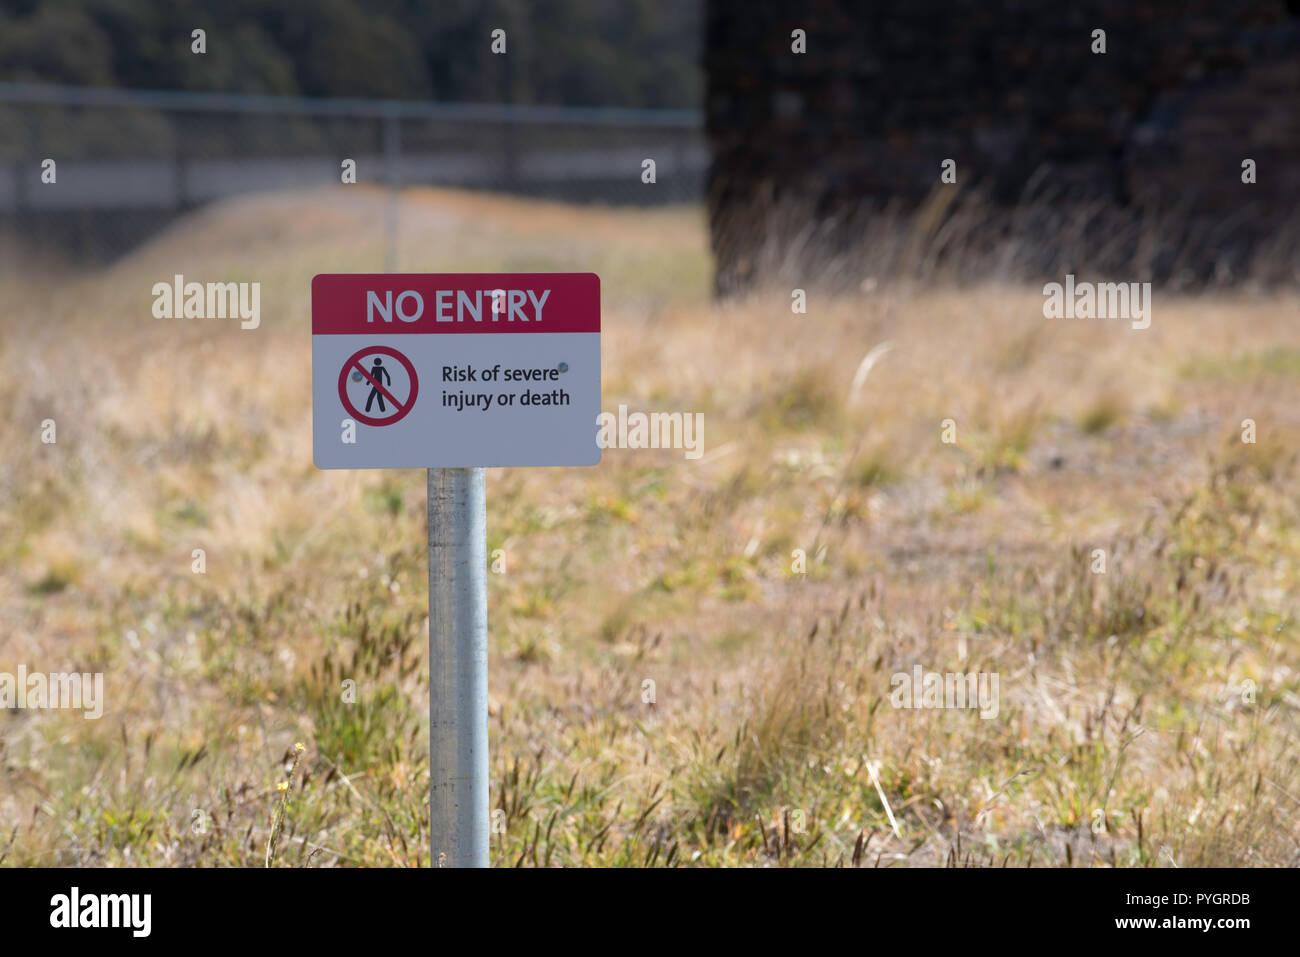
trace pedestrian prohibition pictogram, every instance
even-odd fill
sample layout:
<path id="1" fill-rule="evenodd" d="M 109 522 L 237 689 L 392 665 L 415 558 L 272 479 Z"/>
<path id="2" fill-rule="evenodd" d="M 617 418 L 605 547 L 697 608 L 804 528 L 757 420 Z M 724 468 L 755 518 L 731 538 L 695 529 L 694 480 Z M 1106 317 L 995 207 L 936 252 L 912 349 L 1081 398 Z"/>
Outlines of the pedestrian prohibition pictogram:
<path id="1" fill-rule="evenodd" d="M 338 380 L 339 396 L 346 411 L 358 422 L 372 426 L 384 426 L 397 422 L 406 416 L 414 406 L 418 391 L 418 376 L 411 360 L 405 355 L 392 347 L 377 345 L 358 350 L 344 364 Z M 394 360 L 385 364 L 384 357 Z"/>

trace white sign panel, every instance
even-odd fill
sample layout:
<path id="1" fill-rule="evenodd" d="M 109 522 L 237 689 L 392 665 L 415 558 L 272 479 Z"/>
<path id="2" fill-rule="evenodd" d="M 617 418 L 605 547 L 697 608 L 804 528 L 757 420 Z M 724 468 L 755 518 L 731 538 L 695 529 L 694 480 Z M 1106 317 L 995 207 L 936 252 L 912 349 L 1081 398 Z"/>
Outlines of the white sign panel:
<path id="1" fill-rule="evenodd" d="M 599 280 L 594 274 L 321 274 L 312 281 L 314 463 L 321 469 L 596 465 L 601 459 L 597 433 L 601 399 L 600 306 Z"/>

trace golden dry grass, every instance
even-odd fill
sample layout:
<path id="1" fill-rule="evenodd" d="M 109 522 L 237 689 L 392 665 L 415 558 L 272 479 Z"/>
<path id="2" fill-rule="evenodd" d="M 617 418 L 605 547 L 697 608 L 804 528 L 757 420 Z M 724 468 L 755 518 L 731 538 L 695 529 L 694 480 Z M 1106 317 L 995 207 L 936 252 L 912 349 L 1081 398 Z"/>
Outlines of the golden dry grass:
<path id="1" fill-rule="evenodd" d="M 1294 450 L 1300 433 L 1300 346 L 1295 295 L 1157 296 L 1149 331 L 1106 320 L 1044 320 L 1039 290 L 993 283 L 967 290 L 867 283 L 858 295 L 830 299 L 810 288 L 808 315 L 791 314 L 789 288 L 770 288 L 739 304 L 712 304 L 703 220 L 698 210 L 616 211 L 430 190 L 404 194 L 399 268 L 405 271 L 598 271 L 604 298 L 604 408 L 705 413 L 705 452 L 608 450 L 599 468 L 489 471 L 489 549 L 505 549 L 507 573 L 489 576 L 494 804 L 506 826 L 491 847 L 497 864 L 907 864 L 1292 865 L 1297 863 L 1297 587 L 1300 577 Z M 105 671 L 109 705 L 99 722 L 66 712 L 12 711 L 0 721 L 0 860 L 9 863 L 264 864 L 274 821 L 279 864 L 427 864 L 427 684 L 423 474 L 416 471 L 318 472 L 310 459 L 309 279 L 317 272 L 383 271 L 383 195 L 360 188 L 255 197 L 207 208 L 106 271 L 0 279 L 0 396 L 9 412 L 0 425 L 0 669 Z M 154 320 L 150 287 L 178 272 L 190 279 L 261 282 L 262 328 L 243 332 L 230 320 Z M 1000 715 L 891 707 L 890 676 L 925 670 L 998 673 Z M 289 792 L 278 792 L 299 742 L 307 745 Z M 860 360 L 889 343 L 855 393 Z M 57 444 L 39 442 L 43 419 L 57 420 Z M 1107 550 L 1107 574 L 1090 572 L 1094 548 Z M 1239 441 L 1246 417 L 1257 421 L 1258 444 Z M 194 548 L 206 549 L 207 574 L 190 572 Z M 942 420 L 955 420 L 958 443 L 940 442 Z M 357 703 L 340 698 L 346 678 L 357 681 Z"/>

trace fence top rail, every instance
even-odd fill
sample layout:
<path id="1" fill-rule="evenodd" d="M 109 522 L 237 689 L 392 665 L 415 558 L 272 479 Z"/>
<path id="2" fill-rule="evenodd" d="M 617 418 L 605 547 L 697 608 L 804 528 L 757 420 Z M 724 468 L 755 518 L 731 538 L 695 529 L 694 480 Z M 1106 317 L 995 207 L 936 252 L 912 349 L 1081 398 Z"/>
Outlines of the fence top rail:
<path id="1" fill-rule="evenodd" d="M 703 129 L 702 112 L 691 110 L 613 108 L 432 102 L 349 98 L 320 98 L 247 94 L 191 92 L 67 86 L 0 82 L 0 103 L 150 109 L 198 112 L 256 113 L 400 119 L 422 119 L 485 123 L 627 127 L 650 127 L 689 130 Z"/>

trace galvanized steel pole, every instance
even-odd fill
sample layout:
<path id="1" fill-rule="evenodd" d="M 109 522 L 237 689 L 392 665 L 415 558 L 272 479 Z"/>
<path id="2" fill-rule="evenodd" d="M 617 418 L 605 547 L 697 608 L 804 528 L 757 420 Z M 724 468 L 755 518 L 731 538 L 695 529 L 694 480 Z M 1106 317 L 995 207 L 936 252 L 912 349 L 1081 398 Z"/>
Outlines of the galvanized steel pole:
<path id="1" fill-rule="evenodd" d="M 430 710 L 431 847 L 433 867 L 486 867 L 489 863 L 488 735 L 485 478 L 483 468 L 432 469 L 428 469 L 428 535 Z"/>

